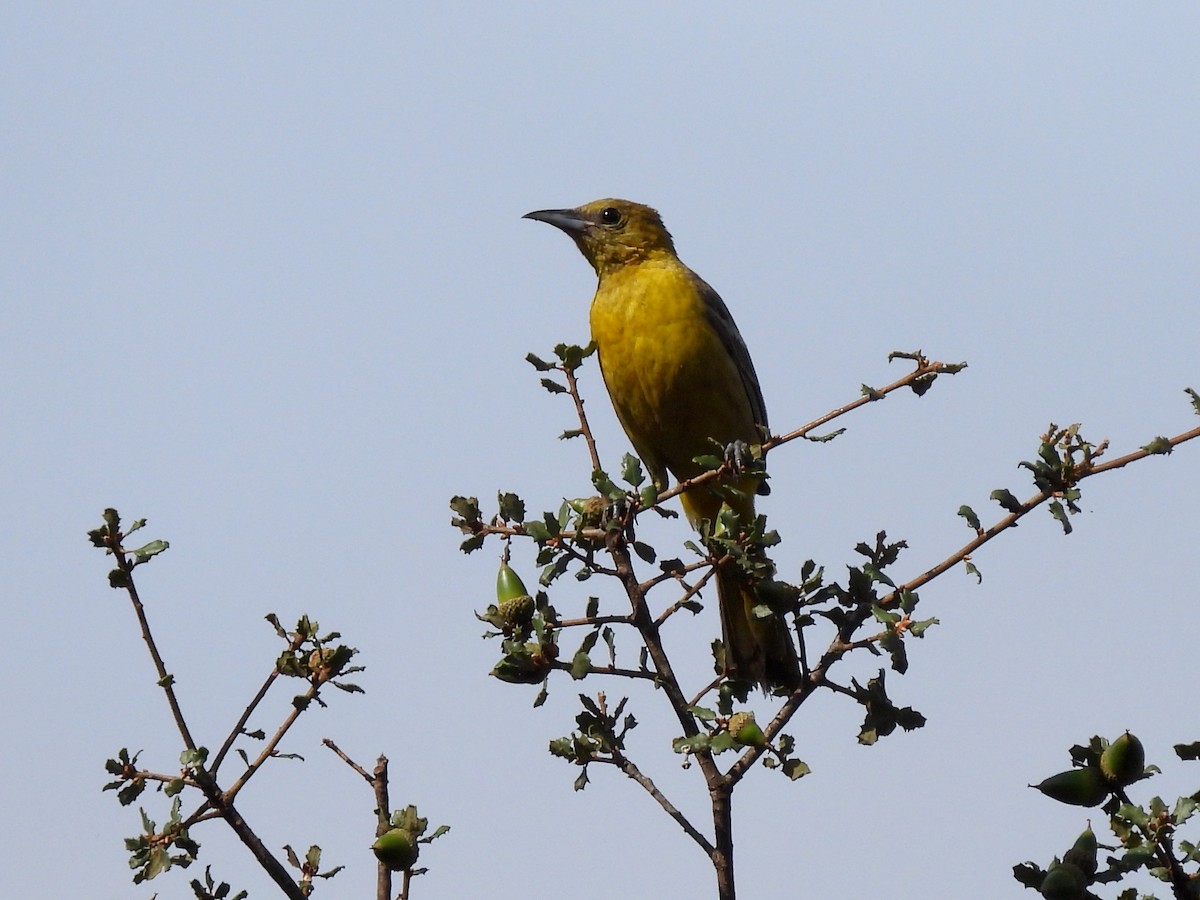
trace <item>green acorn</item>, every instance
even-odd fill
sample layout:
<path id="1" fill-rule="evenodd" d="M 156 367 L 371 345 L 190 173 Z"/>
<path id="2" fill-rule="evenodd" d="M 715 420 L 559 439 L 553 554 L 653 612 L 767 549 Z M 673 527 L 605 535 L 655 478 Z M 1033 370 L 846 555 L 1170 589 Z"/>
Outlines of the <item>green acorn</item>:
<path id="1" fill-rule="evenodd" d="M 1042 882 L 1040 892 L 1046 900 L 1083 900 L 1088 880 L 1084 873 L 1078 866 L 1071 863 L 1052 864 Z"/>
<path id="2" fill-rule="evenodd" d="M 496 585 L 496 594 L 498 603 L 515 598 L 528 595 L 528 591 L 519 576 L 509 565 L 506 560 L 502 560 L 499 568 Z"/>
<path id="3" fill-rule="evenodd" d="M 505 626 L 516 629 L 527 625 L 531 622 L 535 608 L 535 600 L 530 596 L 527 594 L 500 601 L 498 605 L 498 614 Z"/>
<path id="4" fill-rule="evenodd" d="M 1099 770 L 1089 767 L 1072 769 L 1052 776 L 1037 785 L 1031 785 L 1050 798 L 1066 804 L 1088 807 L 1098 806 L 1108 798 L 1110 790 Z"/>
<path id="5" fill-rule="evenodd" d="M 578 524 L 580 528 L 599 527 L 602 523 L 604 514 L 607 508 L 607 503 L 604 497 L 594 496 L 569 500 L 568 504 L 580 517 Z"/>
<path id="6" fill-rule="evenodd" d="M 536 684 L 542 681 L 551 667 L 550 660 L 557 656 L 557 647 L 551 643 L 539 644 L 536 640 L 523 643 L 516 641 L 505 641 L 505 654 L 489 673 L 503 682 L 515 684 Z"/>
<path id="7" fill-rule="evenodd" d="M 379 861 L 393 871 L 402 871 L 412 867 L 419 855 L 419 847 L 408 830 L 401 828 L 393 828 L 377 838 L 371 848 Z"/>
<path id="8" fill-rule="evenodd" d="M 761 747 L 767 743 L 765 735 L 760 727 L 756 722 L 753 712 L 737 712 L 728 719 L 728 731 L 740 745 L 746 746 Z"/>
<path id="9" fill-rule="evenodd" d="M 1127 731 L 1114 741 L 1103 751 L 1100 761 L 1100 770 L 1108 781 L 1121 787 L 1131 784 L 1144 774 L 1145 764 L 1144 747 L 1138 738 Z"/>
<path id="10" fill-rule="evenodd" d="M 1096 836 L 1089 823 L 1088 827 L 1079 835 L 1071 849 L 1066 852 L 1063 857 L 1063 863 L 1076 865 L 1089 879 L 1096 874 L 1098 866 L 1098 842 Z"/>

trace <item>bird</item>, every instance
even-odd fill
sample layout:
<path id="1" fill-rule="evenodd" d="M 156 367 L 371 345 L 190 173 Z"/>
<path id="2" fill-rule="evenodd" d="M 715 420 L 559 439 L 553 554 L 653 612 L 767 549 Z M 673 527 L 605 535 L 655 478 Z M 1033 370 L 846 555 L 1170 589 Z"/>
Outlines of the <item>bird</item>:
<path id="1" fill-rule="evenodd" d="M 603 379 L 619 422 L 659 491 L 666 489 L 668 472 L 681 482 L 705 471 L 694 458 L 713 454 L 715 445 L 739 449 L 760 441 L 767 428 L 767 412 L 750 353 L 728 309 L 718 293 L 679 259 L 671 236 L 656 209 L 631 201 L 611 198 L 592 201 L 576 208 L 535 210 L 523 217 L 556 226 L 571 238 L 595 271 L 599 281 L 589 311 L 591 337 L 596 346 Z M 727 674 L 759 684 L 768 693 L 794 690 L 802 678 L 796 650 L 785 620 L 779 615 L 756 617 L 751 610 L 761 605 L 750 574 L 729 562 L 715 572 Z M 758 475 L 744 475 L 730 482 L 732 492 L 713 481 L 690 487 L 680 497 L 689 523 L 702 534 L 706 521 L 711 532 L 724 503 L 729 505 L 744 526 L 755 522 L 754 493 L 765 485 Z"/>

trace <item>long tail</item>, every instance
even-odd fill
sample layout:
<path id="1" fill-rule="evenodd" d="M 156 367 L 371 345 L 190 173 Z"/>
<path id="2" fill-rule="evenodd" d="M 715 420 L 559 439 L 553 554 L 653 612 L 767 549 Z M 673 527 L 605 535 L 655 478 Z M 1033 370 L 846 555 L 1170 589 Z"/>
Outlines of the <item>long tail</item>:
<path id="1" fill-rule="evenodd" d="M 754 618 L 752 611 L 759 602 L 752 581 L 746 573 L 730 564 L 717 571 L 716 580 L 727 666 L 736 677 L 757 682 L 768 694 L 780 687 L 791 691 L 798 687 L 802 679 L 795 646 L 783 617 Z"/>

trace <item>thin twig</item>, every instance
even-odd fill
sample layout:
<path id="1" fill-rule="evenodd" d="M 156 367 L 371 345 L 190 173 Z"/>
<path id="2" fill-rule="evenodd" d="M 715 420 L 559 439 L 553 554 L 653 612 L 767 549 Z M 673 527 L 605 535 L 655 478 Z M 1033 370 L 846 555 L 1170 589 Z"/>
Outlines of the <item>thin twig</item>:
<path id="1" fill-rule="evenodd" d="M 1018 509 L 1001 519 L 942 561 L 915 578 L 898 587 L 879 602 L 884 609 L 896 605 L 902 592 L 916 590 L 968 558 L 978 549 L 1006 530 L 1016 525 L 1019 520 L 1042 504 L 1056 496 L 1053 491 L 1040 491 L 1021 503 Z M 1123 467 L 1152 455 L 1164 455 L 1152 453 L 1144 449 L 1139 449 L 1121 457 L 1093 465 L 1077 473 L 1074 478 L 1074 484 L 1104 472 Z M 1167 439 L 1168 446 L 1173 447 L 1200 436 L 1200 427 Z"/>
<path id="2" fill-rule="evenodd" d="M 213 761 L 209 770 L 214 776 L 236 740 L 242 733 L 251 715 L 265 697 L 274 682 L 279 676 L 278 670 L 273 668 L 255 696 L 247 706 L 224 742 Z"/>
<path id="3" fill-rule="evenodd" d="M 592 761 L 613 765 L 643 788 L 667 813 L 710 857 L 714 850 L 713 844 L 695 828 L 683 813 L 671 803 L 650 777 L 646 776 L 632 761 L 618 751 L 614 751 L 611 758 L 603 757 L 595 757 Z"/>
<path id="4" fill-rule="evenodd" d="M 576 412 L 581 424 L 581 430 L 586 442 L 594 471 L 602 469 L 597 446 L 590 428 L 584 409 L 584 402 L 578 388 L 578 384 L 574 369 L 567 366 L 558 367 L 563 371 L 567 381 L 568 390 L 575 404 Z"/>
<path id="5" fill-rule="evenodd" d="M 231 803 L 245 785 L 269 758 L 273 756 L 278 745 L 294 723 L 316 697 L 320 689 L 318 685 L 312 684 L 303 696 L 303 702 L 294 705 L 292 710 L 262 750 L 257 758 L 252 762 L 232 786 L 224 792 L 226 802 Z"/>
<path id="6" fill-rule="evenodd" d="M 129 561 L 121 542 L 125 535 L 117 532 L 112 537 L 110 545 L 118 567 L 123 572 L 126 582 L 126 590 L 131 600 L 141 631 L 143 639 L 147 646 L 158 675 L 158 684 L 164 691 L 177 728 L 186 748 L 193 752 L 197 747 L 192 737 L 173 688 L 173 678 L 167 671 L 151 631 L 145 611 L 132 576 L 133 565 Z"/>

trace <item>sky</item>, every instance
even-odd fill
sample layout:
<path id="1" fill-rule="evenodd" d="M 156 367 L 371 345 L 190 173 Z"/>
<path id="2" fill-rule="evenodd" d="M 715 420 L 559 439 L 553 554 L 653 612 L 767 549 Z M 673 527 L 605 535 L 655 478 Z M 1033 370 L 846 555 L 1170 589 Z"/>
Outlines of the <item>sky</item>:
<path id="1" fill-rule="evenodd" d="M 521 214 L 616 195 L 658 207 L 684 259 L 725 297 L 752 352 L 776 432 L 794 428 L 905 372 L 887 353 L 912 349 L 970 366 L 920 399 L 906 392 L 853 414 L 835 442 L 791 444 L 771 455 L 773 494 L 761 506 L 785 538 L 775 557 L 785 577 L 811 557 L 837 575 L 878 530 L 909 543 L 895 576 L 914 577 L 970 539 L 958 506 L 998 519 L 992 489 L 1034 492 L 1024 469 L 1048 423 L 1074 424 L 1118 454 L 1197 425 L 1183 388 L 1200 385 L 1196 359 L 1200 175 L 1200 8 L 1184 3 L 682 4 L 44 3 L 0 9 L 0 234 L 0 370 L 4 415 L 0 501 L 12 526 L 0 552 L 9 673 L 0 686 L 8 776 L 0 782 L 1 895 L 127 898 L 184 898 L 201 866 L 259 898 L 274 889 L 220 826 L 197 829 L 202 865 L 134 887 L 121 840 L 138 830 L 137 814 L 104 792 L 104 760 L 125 746 L 169 772 L 181 749 L 126 598 L 106 586 L 109 563 L 84 537 L 111 505 L 172 548 L 137 574 L 150 619 L 197 740 L 217 747 L 279 653 L 265 614 L 310 615 L 360 650 L 362 696 L 339 695 L 304 718 L 282 748 L 305 758 L 271 765 L 246 791 L 243 811 L 269 847 L 321 845 L 327 864 L 348 867 L 316 896 L 371 896 L 372 794 L 319 740 L 330 737 L 362 764 L 389 755 L 393 798 L 453 830 L 425 851 L 413 898 L 714 896 L 708 861 L 634 784 L 601 767 L 577 794 L 574 769 L 545 750 L 573 727 L 578 691 L 622 688 L 554 680 L 546 706 L 532 709 L 534 690 L 486 677 L 497 652 L 472 614 L 491 599 L 498 545 L 464 557 L 447 506 L 450 496 L 518 491 L 535 512 L 588 492 L 586 448 L 556 437 L 573 423 L 568 403 L 543 391 L 524 355 L 585 340 L 594 274 L 565 237 Z M 1200 446 L 1087 481 L 1072 536 L 1040 513 L 975 555 L 983 583 L 956 569 L 923 590 L 920 612 L 942 622 L 910 648 L 910 674 L 888 678 L 893 699 L 928 716 L 925 729 L 858 746 L 859 708 L 820 694 L 788 728 L 814 773 L 796 783 L 757 769 L 734 795 L 739 886 L 745 897 L 1031 897 L 1010 877 L 1013 864 L 1063 853 L 1089 814 L 1048 801 L 1026 786 L 1066 767 L 1071 744 L 1133 728 L 1165 774 L 1140 787 L 1172 798 L 1197 786 L 1170 744 L 1200 739 L 1192 709 Z M 661 697 L 633 690 L 631 753 L 684 811 L 704 822 L 707 802 L 697 769 L 681 770 Z M 592 365 L 581 380 L 602 453 L 612 468 L 628 448 Z M 717 623 L 713 607 L 678 627 L 674 656 L 701 678 Z M 679 523 L 653 531 L 664 553 L 690 537 Z M 595 580 L 557 593 L 560 610 L 601 589 Z M 269 729 L 286 708 L 288 693 L 251 723 Z M 531 580 L 533 555 L 518 547 L 513 562 Z M 162 797 L 145 794 L 142 805 L 161 822 Z M 869 678 L 876 660 L 845 669 Z"/>

